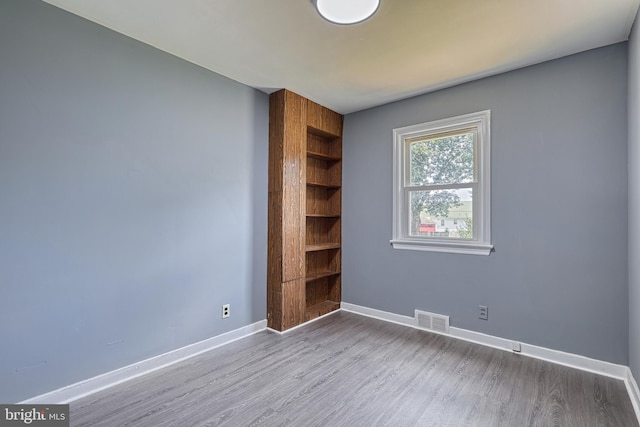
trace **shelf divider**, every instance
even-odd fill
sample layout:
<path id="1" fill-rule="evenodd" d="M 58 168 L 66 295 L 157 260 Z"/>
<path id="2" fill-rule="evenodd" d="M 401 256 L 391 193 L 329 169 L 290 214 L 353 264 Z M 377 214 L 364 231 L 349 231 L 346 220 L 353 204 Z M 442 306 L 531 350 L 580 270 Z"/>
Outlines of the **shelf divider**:
<path id="1" fill-rule="evenodd" d="M 342 274 L 338 271 L 332 271 L 326 270 L 324 271 L 320 271 L 312 274 L 308 274 L 306 277 L 306 282 L 309 282 L 317 280 L 322 278 L 329 277 Z"/>
<path id="2" fill-rule="evenodd" d="M 306 185 L 312 187 L 320 187 L 330 189 L 339 189 L 342 187 L 339 185 L 324 183 L 307 181 Z"/>
<path id="3" fill-rule="evenodd" d="M 334 249 L 338 249 L 342 246 L 341 245 L 340 243 L 324 243 L 322 244 L 307 245 L 306 248 L 306 252 L 312 252 L 326 250 Z"/>
<path id="4" fill-rule="evenodd" d="M 340 157 L 312 151 L 307 151 L 307 156 L 313 158 L 320 159 L 318 160 L 336 161 L 340 161 L 341 159 Z"/>
<path id="5" fill-rule="evenodd" d="M 307 212 L 306 217 L 311 218 L 339 218 L 342 216 L 339 214 L 322 214 L 308 213 Z"/>

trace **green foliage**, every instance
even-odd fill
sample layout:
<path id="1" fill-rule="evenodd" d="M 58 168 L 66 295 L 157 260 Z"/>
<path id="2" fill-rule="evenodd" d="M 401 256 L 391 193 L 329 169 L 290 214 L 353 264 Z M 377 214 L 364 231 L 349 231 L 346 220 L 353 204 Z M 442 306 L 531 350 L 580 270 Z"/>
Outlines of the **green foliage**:
<path id="1" fill-rule="evenodd" d="M 463 220 L 459 220 L 458 223 L 458 228 L 457 226 L 459 237 L 462 238 L 469 239 L 473 238 L 473 224 L 471 218 L 467 217 Z"/>
<path id="2" fill-rule="evenodd" d="M 473 161 L 473 133 L 465 133 L 445 137 L 411 143 L 410 150 L 410 185 L 417 186 L 436 184 L 465 183 L 473 181 L 474 174 Z M 415 191 L 411 193 L 411 232 L 415 233 L 420 223 L 420 213 L 424 211 L 431 217 L 447 217 L 450 208 L 460 206 L 460 198 L 454 190 L 434 190 L 430 191 Z"/>

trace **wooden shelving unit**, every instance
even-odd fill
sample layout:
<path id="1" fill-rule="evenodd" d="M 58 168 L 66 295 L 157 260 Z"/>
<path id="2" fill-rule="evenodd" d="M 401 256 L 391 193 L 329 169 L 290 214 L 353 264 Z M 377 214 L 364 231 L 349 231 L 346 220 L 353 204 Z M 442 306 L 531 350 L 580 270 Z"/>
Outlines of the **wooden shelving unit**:
<path id="1" fill-rule="evenodd" d="M 341 246 L 342 116 L 328 109 L 287 90 L 281 90 L 270 96 L 269 199 L 269 243 L 267 292 L 268 296 L 267 307 L 269 327 L 282 331 L 338 309 L 341 301 Z"/>

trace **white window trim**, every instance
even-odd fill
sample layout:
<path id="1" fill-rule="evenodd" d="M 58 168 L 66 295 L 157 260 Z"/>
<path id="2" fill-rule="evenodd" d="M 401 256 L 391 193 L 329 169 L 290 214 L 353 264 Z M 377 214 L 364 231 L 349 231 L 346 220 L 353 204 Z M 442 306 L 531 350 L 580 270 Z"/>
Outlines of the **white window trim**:
<path id="1" fill-rule="evenodd" d="M 478 112 L 430 122 L 394 129 L 393 134 L 393 235 L 391 242 L 394 249 L 401 249 L 481 255 L 489 255 L 493 249 L 491 242 L 490 181 L 490 110 Z M 478 194 L 473 194 L 473 226 L 477 233 L 477 240 L 468 240 L 442 239 L 410 236 L 408 232 L 408 208 L 404 186 L 404 172 L 408 166 L 404 147 L 406 139 L 457 130 L 466 127 L 477 127 L 479 141 L 476 146 L 477 154 Z"/>

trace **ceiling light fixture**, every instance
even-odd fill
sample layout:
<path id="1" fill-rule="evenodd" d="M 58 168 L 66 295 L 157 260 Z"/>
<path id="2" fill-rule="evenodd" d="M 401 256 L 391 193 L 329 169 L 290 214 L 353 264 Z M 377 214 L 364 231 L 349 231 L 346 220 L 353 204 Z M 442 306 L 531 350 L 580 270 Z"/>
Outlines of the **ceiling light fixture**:
<path id="1" fill-rule="evenodd" d="M 328 21 L 333 23 L 346 25 L 359 23 L 371 17 L 377 10 L 381 0 L 312 0 L 319 14 Z"/>

